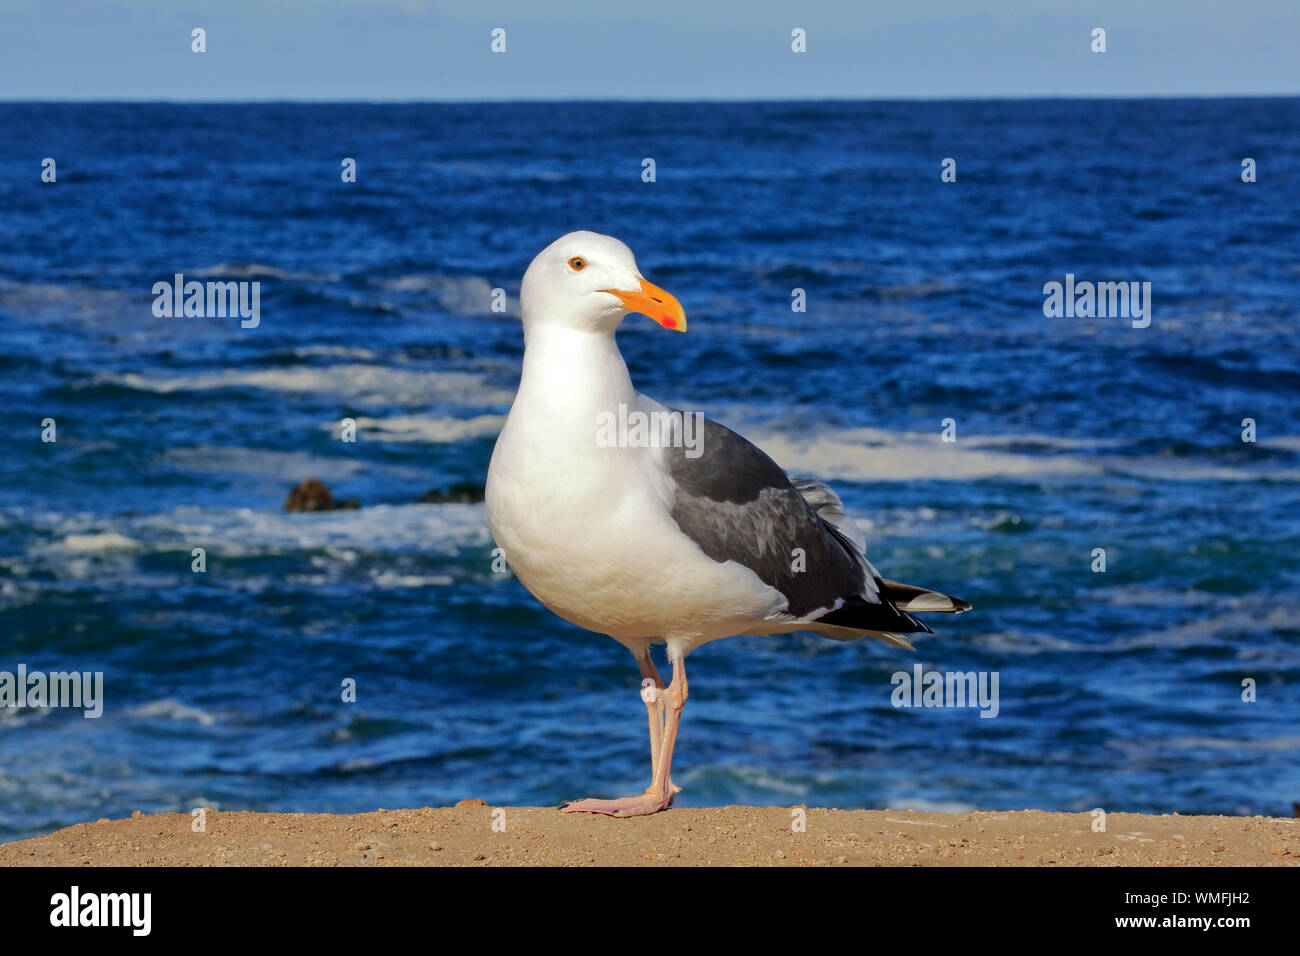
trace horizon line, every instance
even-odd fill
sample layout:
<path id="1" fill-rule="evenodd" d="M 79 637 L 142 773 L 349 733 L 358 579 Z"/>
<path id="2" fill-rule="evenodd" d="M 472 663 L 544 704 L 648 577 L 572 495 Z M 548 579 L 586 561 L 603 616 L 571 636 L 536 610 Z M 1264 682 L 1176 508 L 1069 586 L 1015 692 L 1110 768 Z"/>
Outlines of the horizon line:
<path id="1" fill-rule="evenodd" d="M 920 102 L 933 103 L 1029 101 L 1220 100 L 1273 99 L 1300 98 L 1300 91 L 1288 92 L 1223 93 L 1079 94 L 1009 94 L 936 96 L 926 95 L 861 96 L 807 96 L 780 98 L 758 97 L 562 97 L 402 98 L 372 98 L 350 99 L 277 97 L 255 98 L 158 98 L 136 97 L 37 98 L 0 97 L 1 105 L 261 105 L 284 104 L 311 105 L 485 105 L 634 103 L 645 104 L 756 104 Z"/>

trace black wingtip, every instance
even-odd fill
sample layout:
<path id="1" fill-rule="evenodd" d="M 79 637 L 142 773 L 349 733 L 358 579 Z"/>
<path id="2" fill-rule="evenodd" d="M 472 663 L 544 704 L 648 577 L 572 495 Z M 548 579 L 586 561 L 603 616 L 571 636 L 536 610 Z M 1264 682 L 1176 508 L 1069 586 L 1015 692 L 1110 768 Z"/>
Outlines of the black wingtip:
<path id="1" fill-rule="evenodd" d="M 889 600 L 870 602 L 856 596 L 846 601 L 840 608 L 815 620 L 819 623 L 850 628 L 856 630 L 901 633 L 934 633 L 933 629 L 918 618 L 896 606 Z"/>

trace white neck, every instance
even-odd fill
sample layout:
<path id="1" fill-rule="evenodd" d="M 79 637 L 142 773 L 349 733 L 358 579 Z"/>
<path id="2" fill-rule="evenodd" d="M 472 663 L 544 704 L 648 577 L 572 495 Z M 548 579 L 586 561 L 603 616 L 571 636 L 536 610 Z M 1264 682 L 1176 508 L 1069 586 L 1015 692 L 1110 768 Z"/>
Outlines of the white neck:
<path id="1" fill-rule="evenodd" d="M 601 411 L 614 411 L 621 402 L 633 406 L 636 393 L 612 332 L 587 331 L 545 323 L 529 323 L 525 328 L 525 348 L 520 387 L 516 402 L 527 401 L 536 408 L 547 408 L 554 416 L 581 421 L 594 429 L 595 415 Z"/>

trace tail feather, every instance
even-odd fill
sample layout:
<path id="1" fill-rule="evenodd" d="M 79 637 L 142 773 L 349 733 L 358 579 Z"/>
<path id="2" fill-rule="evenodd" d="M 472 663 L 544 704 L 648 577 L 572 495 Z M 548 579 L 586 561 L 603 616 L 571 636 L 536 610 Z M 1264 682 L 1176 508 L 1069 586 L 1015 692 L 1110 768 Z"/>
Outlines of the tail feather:
<path id="1" fill-rule="evenodd" d="M 894 632 L 875 630 L 863 630 L 819 623 L 811 626 L 810 630 L 824 637 L 841 642 L 854 642 L 865 636 L 874 637 L 893 645 L 908 650 L 915 650 L 915 646 L 905 635 Z"/>
<path id="2" fill-rule="evenodd" d="M 864 632 L 877 632 L 895 634 L 918 633 L 933 633 L 932 628 L 889 600 L 871 601 L 856 596 L 846 600 L 839 608 L 816 619 L 818 624 L 851 629 Z"/>
<path id="3" fill-rule="evenodd" d="M 882 578 L 865 555 L 865 541 L 860 527 L 846 512 L 839 496 L 829 485 L 816 479 L 792 478 L 792 483 L 820 518 L 831 535 L 861 565 L 863 572 L 863 587 L 861 593 L 846 599 L 839 608 L 809 623 L 810 630 L 837 641 L 853 641 L 865 636 L 874 637 L 901 648 L 914 649 L 906 633 L 934 633 L 928 625 L 912 616 L 913 612 L 959 613 L 971 610 L 971 603 L 935 591 Z"/>
<path id="4" fill-rule="evenodd" d="M 972 609 L 972 605 L 964 600 L 946 595 L 936 591 L 881 578 L 879 582 L 881 596 L 890 601 L 902 611 L 921 612 L 961 613 Z"/>

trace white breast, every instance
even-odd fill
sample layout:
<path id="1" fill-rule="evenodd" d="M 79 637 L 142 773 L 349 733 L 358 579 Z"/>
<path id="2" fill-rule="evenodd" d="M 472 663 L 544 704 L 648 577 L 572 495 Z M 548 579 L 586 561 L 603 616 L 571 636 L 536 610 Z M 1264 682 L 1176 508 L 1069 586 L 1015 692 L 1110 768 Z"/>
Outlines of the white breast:
<path id="1" fill-rule="evenodd" d="M 689 646 L 751 629 L 779 609 L 781 597 L 740 564 L 714 562 L 677 528 L 671 517 L 671 485 L 655 447 L 602 447 L 596 443 L 598 413 L 617 413 L 620 402 L 631 408 L 658 404 L 636 395 L 612 337 L 556 329 L 530 338 L 519 392 L 493 452 L 485 498 L 491 530 L 513 572 L 545 606 L 576 625 L 619 638 L 658 637 Z"/>

